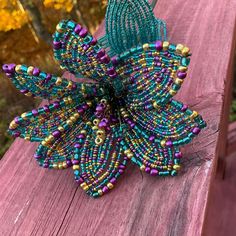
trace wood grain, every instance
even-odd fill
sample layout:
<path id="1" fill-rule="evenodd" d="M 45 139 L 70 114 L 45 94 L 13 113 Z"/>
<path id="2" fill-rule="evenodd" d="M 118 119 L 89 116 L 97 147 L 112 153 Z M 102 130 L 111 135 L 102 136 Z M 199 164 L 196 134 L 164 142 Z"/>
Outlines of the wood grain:
<path id="1" fill-rule="evenodd" d="M 0 235 L 105 235 L 115 235 L 126 236 L 130 235 L 187 236 L 203 235 L 207 226 L 205 219 L 208 199 L 220 151 L 219 143 L 224 142 L 219 135 L 226 129 L 225 114 L 228 108 L 227 96 L 230 90 L 230 81 L 229 70 L 231 69 L 235 39 L 235 18 L 236 0 L 201 0 L 197 1 L 191 0 L 159 0 L 155 9 L 155 14 L 166 21 L 169 31 L 169 40 L 174 43 L 182 43 L 189 46 L 193 54 L 188 78 L 177 97 L 181 101 L 188 103 L 191 107 L 199 111 L 207 122 L 208 126 L 193 143 L 185 147 L 183 163 L 184 167 L 182 172 L 177 178 L 154 178 L 147 175 L 142 175 L 137 168 L 131 165 L 114 190 L 108 195 L 96 200 L 90 198 L 74 183 L 72 170 L 55 171 L 45 170 L 38 167 L 32 156 L 37 145 L 17 139 L 6 154 L 1 162 L 0 171 L 0 182 L 1 186 L 0 195 Z M 97 34 L 102 34 L 102 27 Z"/>

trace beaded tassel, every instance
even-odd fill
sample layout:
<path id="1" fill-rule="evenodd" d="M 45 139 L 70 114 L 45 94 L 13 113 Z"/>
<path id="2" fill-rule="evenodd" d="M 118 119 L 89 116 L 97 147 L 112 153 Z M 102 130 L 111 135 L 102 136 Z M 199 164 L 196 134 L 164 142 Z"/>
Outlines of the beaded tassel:
<path id="1" fill-rule="evenodd" d="M 59 23 L 53 38 L 54 55 L 64 69 L 76 75 L 84 76 L 84 83 L 80 83 L 43 72 L 38 67 L 10 64 L 4 64 L 3 70 L 17 88 L 26 96 L 39 97 L 45 99 L 53 99 L 52 103 L 22 114 L 14 119 L 9 125 L 9 133 L 15 137 L 20 137 L 33 142 L 41 142 L 34 156 L 41 167 L 55 169 L 64 169 L 72 166 L 76 182 L 92 197 L 99 197 L 110 191 L 114 186 L 130 160 L 137 165 L 141 170 L 153 176 L 175 176 L 179 172 L 182 154 L 179 148 L 189 142 L 207 125 L 199 114 L 173 98 L 186 78 L 191 55 L 189 48 L 181 44 L 172 44 L 166 41 L 165 23 L 154 17 L 151 7 L 146 0 L 110 0 L 106 17 L 106 35 L 97 41 L 88 31 L 79 24 L 69 20 L 64 20 Z M 87 83 L 86 78 L 95 81 Z M 105 45 L 107 50 L 101 46 Z"/>

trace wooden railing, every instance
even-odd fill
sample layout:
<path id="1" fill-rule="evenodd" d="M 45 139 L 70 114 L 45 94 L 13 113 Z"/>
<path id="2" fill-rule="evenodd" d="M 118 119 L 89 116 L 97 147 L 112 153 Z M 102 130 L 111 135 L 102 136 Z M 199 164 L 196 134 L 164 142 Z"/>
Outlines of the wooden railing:
<path id="1" fill-rule="evenodd" d="M 13 144 L 1 161 L 0 172 L 0 235 L 110 235 L 119 236 L 132 235 L 184 236 L 203 235 L 205 231 L 210 235 L 214 235 L 214 229 L 207 229 L 208 222 L 205 212 L 209 211 L 208 202 L 211 195 L 211 185 L 215 178 L 217 164 L 219 159 L 224 163 L 226 151 L 226 146 L 230 97 L 232 85 L 232 63 L 235 46 L 235 18 L 236 0 L 231 0 L 159 0 L 154 12 L 158 17 L 166 20 L 169 31 L 169 40 L 174 43 L 182 43 L 188 45 L 193 53 L 190 66 L 190 74 L 176 97 L 201 113 L 208 124 L 207 128 L 189 145 L 184 148 L 183 171 L 177 178 L 154 178 L 147 175 L 141 175 L 138 169 L 130 165 L 126 174 L 111 193 L 97 200 L 89 198 L 73 181 L 73 174 L 71 170 L 56 171 L 41 169 L 32 157 L 37 145 L 18 139 Z M 97 34 L 98 36 L 104 30 L 102 25 Z"/>

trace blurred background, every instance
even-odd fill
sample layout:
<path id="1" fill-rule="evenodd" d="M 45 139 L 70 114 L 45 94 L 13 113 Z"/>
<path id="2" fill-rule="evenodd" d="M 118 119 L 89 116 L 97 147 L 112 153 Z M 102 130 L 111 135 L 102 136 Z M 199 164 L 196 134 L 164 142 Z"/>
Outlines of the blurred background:
<path id="1" fill-rule="evenodd" d="M 54 32 L 57 24 L 61 19 L 71 19 L 84 25 L 93 33 L 104 18 L 105 14 L 107 1 L 99 0 L 0 0 L 0 66 L 5 63 L 11 63 L 32 65 L 36 65 L 43 70 L 52 73 L 61 74 L 59 66 L 55 62 L 51 45 L 52 40 L 51 36 Z M 13 140 L 6 132 L 10 121 L 16 116 L 37 106 L 41 101 L 33 99 L 20 94 L 12 85 L 9 79 L 0 71 L 1 84 L 0 87 L 0 159 L 11 144 Z"/>

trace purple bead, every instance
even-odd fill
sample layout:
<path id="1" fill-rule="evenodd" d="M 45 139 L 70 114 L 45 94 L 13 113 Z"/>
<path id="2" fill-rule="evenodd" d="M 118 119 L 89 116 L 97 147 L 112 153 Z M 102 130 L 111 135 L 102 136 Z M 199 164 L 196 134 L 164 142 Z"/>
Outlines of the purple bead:
<path id="1" fill-rule="evenodd" d="M 157 41 L 155 44 L 156 49 L 159 51 L 161 51 L 163 49 L 162 42 L 161 41 Z"/>
<path id="2" fill-rule="evenodd" d="M 83 46 L 83 50 L 86 51 L 89 49 L 89 44 L 88 46 L 87 44 Z"/>
<path id="3" fill-rule="evenodd" d="M 169 139 L 166 143 L 167 148 L 168 147 L 172 147 L 173 145 L 172 141 L 170 140 Z"/>
<path id="4" fill-rule="evenodd" d="M 150 167 L 146 167 L 145 170 L 146 173 L 150 173 L 151 169 Z"/>
<path id="5" fill-rule="evenodd" d="M 82 107 L 85 111 L 86 110 L 89 108 L 88 104 L 83 104 Z"/>
<path id="6" fill-rule="evenodd" d="M 41 156 L 35 153 L 34 156 L 35 159 L 38 160 L 42 157 Z"/>
<path id="7" fill-rule="evenodd" d="M 15 66 L 17 65 L 13 64 L 4 64 L 2 67 L 3 71 L 6 73 L 7 73 L 11 74 L 15 72 Z"/>
<path id="8" fill-rule="evenodd" d="M 102 121 L 101 121 L 98 126 L 100 128 L 106 128 L 108 124 L 106 122 Z"/>
<path id="9" fill-rule="evenodd" d="M 78 137 L 80 139 L 84 139 L 85 138 L 85 134 L 79 134 Z"/>
<path id="10" fill-rule="evenodd" d="M 102 190 L 104 192 L 102 193 L 107 193 L 109 190 L 110 189 L 106 186 L 104 186 Z"/>
<path id="11" fill-rule="evenodd" d="M 185 78 L 187 74 L 184 72 L 180 72 L 180 71 L 177 73 L 177 77 L 181 79 L 184 79 Z"/>
<path id="12" fill-rule="evenodd" d="M 16 124 L 19 124 L 20 122 L 19 118 L 20 119 L 19 115 L 18 117 L 15 117 L 14 120 Z"/>
<path id="13" fill-rule="evenodd" d="M 89 31 L 85 28 L 82 28 L 80 32 L 79 31 L 79 36 L 83 38 L 86 36 L 87 36 L 88 32 Z"/>
<path id="14" fill-rule="evenodd" d="M 174 154 L 175 156 L 175 158 L 180 159 L 182 158 L 182 153 L 180 152 L 178 152 Z"/>
<path id="15" fill-rule="evenodd" d="M 150 175 L 155 176 L 159 173 L 158 172 L 156 169 L 151 169 L 150 174 Z"/>
<path id="16" fill-rule="evenodd" d="M 118 170 L 120 174 L 123 174 L 124 172 L 124 170 L 122 169 L 120 169 Z"/>
<path id="17" fill-rule="evenodd" d="M 185 112 L 188 108 L 188 106 L 184 104 L 181 109 L 182 112 Z"/>
<path id="18" fill-rule="evenodd" d="M 53 48 L 56 50 L 60 49 L 62 45 L 61 42 L 53 41 Z"/>
<path id="19" fill-rule="evenodd" d="M 66 160 L 66 163 L 69 168 L 70 166 L 71 168 L 72 164 L 71 160 Z"/>
<path id="20" fill-rule="evenodd" d="M 103 112 L 105 108 L 106 107 L 104 107 L 100 105 L 99 105 L 96 107 L 96 111 L 99 112 Z"/>
<path id="21" fill-rule="evenodd" d="M 97 54 L 97 58 L 101 58 L 106 54 L 104 49 L 101 49 Z"/>
<path id="22" fill-rule="evenodd" d="M 46 112 L 50 112 L 49 106 L 48 105 L 44 105 L 46 106 L 43 106 L 44 111 Z"/>
<path id="23" fill-rule="evenodd" d="M 114 176 L 110 181 L 110 183 L 115 184 L 116 182 L 116 178 Z"/>
<path id="24" fill-rule="evenodd" d="M 79 114 L 80 114 L 84 113 L 84 109 L 82 107 L 78 107 L 77 110 Z"/>
<path id="25" fill-rule="evenodd" d="M 49 164 L 48 163 L 44 163 L 43 166 L 44 168 L 48 168 L 49 166 Z"/>
<path id="26" fill-rule="evenodd" d="M 55 138 L 59 138 L 61 136 L 61 132 L 58 130 L 54 131 L 52 134 Z"/>
<path id="27" fill-rule="evenodd" d="M 79 24 L 77 24 L 74 30 L 75 33 L 78 34 L 79 34 L 82 29 L 82 26 Z"/>
<path id="28" fill-rule="evenodd" d="M 196 135 L 200 133 L 201 129 L 198 127 L 194 127 L 192 131 L 192 133 Z"/>
<path id="29" fill-rule="evenodd" d="M 81 148 L 83 146 L 79 143 L 77 143 L 73 146 L 76 148 Z"/>
<path id="30" fill-rule="evenodd" d="M 126 167 L 124 165 L 120 165 L 119 168 L 119 169 L 123 169 L 123 171 Z"/>
<path id="31" fill-rule="evenodd" d="M 104 56 L 100 58 L 100 61 L 105 64 L 108 64 L 110 61 L 110 57 L 109 56 L 105 54 Z"/>
<path id="32" fill-rule="evenodd" d="M 38 110 L 34 109 L 33 108 L 32 113 L 35 117 L 36 116 L 38 115 Z"/>
<path id="33" fill-rule="evenodd" d="M 149 141 L 152 142 L 155 140 L 155 135 L 154 137 L 153 135 L 149 137 Z"/>
<path id="34" fill-rule="evenodd" d="M 95 38 L 93 38 L 90 43 L 90 45 L 94 45 L 93 46 L 97 44 L 97 39 Z"/>
<path id="35" fill-rule="evenodd" d="M 50 79 L 51 81 L 52 75 L 48 73 L 46 77 L 46 81 L 47 83 Z"/>
<path id="36" fill-rule="evenodd" d="M 58 109 L 60 106 L 59 102 L 54 102 L 53 104 L 54 108 Z"/>
<path id="37" fill-rule="evenodd" d="M 118 65 L 118 61 L 116 56 L 111 59 L 113 65 L 116 66 Z"/>
<path id="38" fill-rule="evenodd" d="M 77 184 L 79 184 L 79 185 L 83 183 L 84 182 L 83 178 L 78 178 L 80 179 L 76 179 Z"/>
<path id="39" fill-rule="evenodd" d="M 77 160 L 72 160 L 72 164 L 74 165 L 78 165 L 79 163 L 79 161 Z"/>
<path id="40" fill-rule="evenodd" d="M 33 74 L 32 72 L 33 76 L 37 76 L 41 73 L 40 72 L 39 68 L 35 67 L 33 70 Z"/>
<path id="41" fill-rule="evenodd" d="M 19 131 L 15 131 L 13 134 L 14 138 L 20 137 L 21 133 Z"/>
<path id="42" fill-rule="evenodd" d="M 114 67 L 113 67 L 109 69 L 108 68 L 107 74 L 111 76 L 115 74 L 116 72 Z"/>

